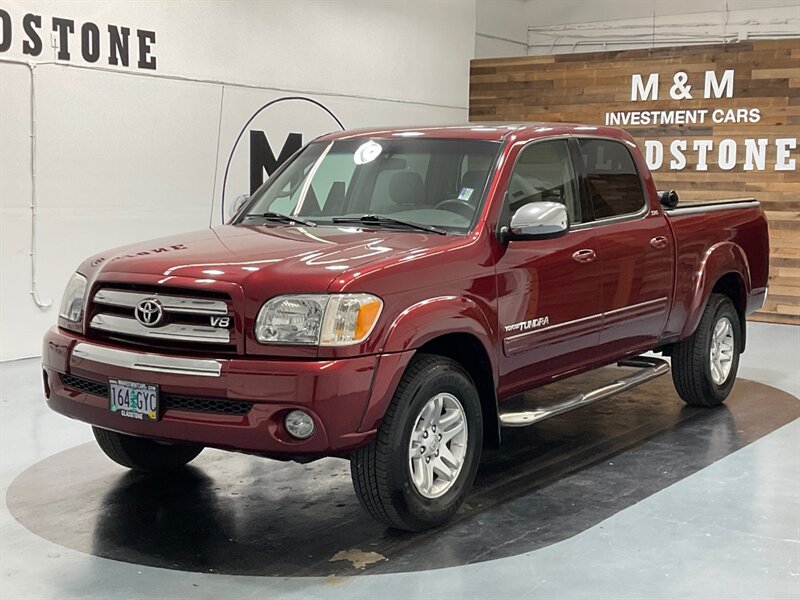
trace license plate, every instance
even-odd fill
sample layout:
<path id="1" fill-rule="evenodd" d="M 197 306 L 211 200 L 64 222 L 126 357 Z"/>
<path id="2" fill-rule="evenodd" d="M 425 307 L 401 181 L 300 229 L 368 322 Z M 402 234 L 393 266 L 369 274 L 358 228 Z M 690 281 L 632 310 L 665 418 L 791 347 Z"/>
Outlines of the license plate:
<path id="1" fill-rule="evenodd" d="M 109 407 L 111 411 L 124 417 L 147 421 L 157 421 L 159 417 L 159 389 L 157 385 L 119 380 L 109 379 Z"/>

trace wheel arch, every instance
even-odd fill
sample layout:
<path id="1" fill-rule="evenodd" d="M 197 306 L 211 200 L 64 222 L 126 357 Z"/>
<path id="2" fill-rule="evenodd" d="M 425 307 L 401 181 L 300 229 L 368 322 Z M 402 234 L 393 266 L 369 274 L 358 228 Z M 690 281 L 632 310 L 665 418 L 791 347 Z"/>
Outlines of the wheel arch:
<path id="1" fill-rule="evenodd" d="M 496 332 L 489 323 L 493 321 L 486 316 L 490 313 L 489 307 L 479 305 L 475 299 L 459 296 L 441 296 L 420 301 L 400 313 L 389 328 L 383 347 L 385 353 L 381 359 L 393 373 L 380 373 L 380 385 L 373 389 L 373 395 L 362 419 L 361 430 L 377 427 L 394 393 L 402 375 L 415 353 L 427 353 L 447 357 L 459 363 L 473 380 L 478 390 L 483 414 L 484 430 L 484 447 L 490 449 L 499 448 L 500 436 L 497 402 L 497 367 L 493 341 L 496 337 Z"/>
<path id="2" fill-rule="evenodd" d="M 744 351 L 746 344 L 746 318 L 747 296 L 746 286 L 742 277 L 739 273 L 731 271 L 721 276 L 715 283 L 710 294 L 719 294 L 724 295 L 730 299 L 736 310 L 739 320 L 741 336 L 740 345 L 740 351 Z"/>
<path id="3" fill-rule="evenodd" d="M 498 449 L 500 444 L 500 433 L 495 379 L 489 354 L 484 346 L 477 337 L 468 333 L 459 332 L 442 335 L 430 340 L 418 349 L 418 353 L 432 354 L 445 357 L 455 361 L 464 369 L 471 378 L 477 389 L 481 404 L 483 420 L 483 447 L 489 449 Z"/>
<path id="4" fill-rule="evenodd" d="M 687 319 L 680 337 L 685 339 L 692 335 L 696 330 L 709 299 L 713 293 L 719 293 L 728 297 L 735 306 L 740 322 L 742 333 L 742 351 L 745 345 L 745 322 L 747 302 L 750 291 L 750 280 L 749 267 L 746 255 L 741 247 L 731 242 L 721 242 L 710 247 L 704 256 L 694 282 L 693 293 Z"/>

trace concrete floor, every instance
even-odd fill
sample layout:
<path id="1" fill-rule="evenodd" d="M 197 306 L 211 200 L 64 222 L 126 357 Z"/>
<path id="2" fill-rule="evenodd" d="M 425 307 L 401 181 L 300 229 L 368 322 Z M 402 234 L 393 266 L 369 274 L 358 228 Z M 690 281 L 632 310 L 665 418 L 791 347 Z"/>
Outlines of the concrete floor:
<path id="1" fill-rule="evenodd" d="M 520 598 L 800 598 L 800 420 L 794 420 L 719 459 L 713 455 L 705 466 L 567 538 L 530 551 L 498 559 L 433 570 L 375 575 L 314 577 L 241 576 L 191 572 L 135 564 L 134 556 L 125 563 L 80 552 L 35 535 L 13 517 L 5 500 L 13 480 L 16 487 L 36 474 L 36 463 L 71 465 L 63 457 L 82 462 L 91 434 L 87 426 L 63 418 L 44 408 L 38 360 L 0 364 L 0 481 L 4 500 L 0 515 L 0 597 L 5 598 L 373 598 Z M 752 323 L 750 327 L 749 347 L 742 360 L 740 377 L 762 382 L 800 398 L 800 328 Z M 67 474 L 56 478 L 50 470 L 52 481 L 39 479 L 35 483 L 49 493 L 95 501 L 94 493 Z M 93 524 L 79 510 L 64 516 L 76 532 L 93 531 Z M 637 448 L 619 454 L 617 462 L 632 458 Z M 427 544 L 428 552 L 442 552 L 436 545 Z M 531 533 L 529 521 L 519 535 Z M 509 534 L 507 546 L 518 542 Z M 430 564 L 442 564 L 437 555 Z M 472 526 L 482 527 L 480 518 Z"/>

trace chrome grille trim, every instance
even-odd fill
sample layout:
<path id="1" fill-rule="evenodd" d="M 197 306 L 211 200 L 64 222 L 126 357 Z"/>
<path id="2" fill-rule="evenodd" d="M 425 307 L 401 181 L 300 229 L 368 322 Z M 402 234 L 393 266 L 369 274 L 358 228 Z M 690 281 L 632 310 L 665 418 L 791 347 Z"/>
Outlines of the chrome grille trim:
<path id="1" fill-rule="evenodd" d="M 133 352 L 81 342 L 76 345 L 71 353 L 70 367 L 82 367 L 81 362 L 85 360 L 92 362 L 143 371 L 201 376 L 219 377 L 222 370 L 222 362 L 217 360 L 184 358 Z"/>
<path id="2" fill-rule="evenodd" d="M 159 293 L 148 294 L 146 293 L 107 289 L 101 289 L 94 296 L 93 300 L 97 304 L 134 309 L 140 301 L 150 298 L 155 298 L 159 300 L 165 312 L 174 313 L 209 315 L 228 315 L 229 310 L 225 301 L 193 297 L 185 297 L 166 295 Z"/>
<path id="3" fill-rule="evenodd" d="M 123 316 L 107 314 L 97 314 L 91 319 L 90 327 L 97 330 L 106 332 L 151 339 L 219 344 L 230 344 L 230 333 L 228 329 L 201 325 L 172 323 L 159 327 L 146 327 L 135 319 Z"/>

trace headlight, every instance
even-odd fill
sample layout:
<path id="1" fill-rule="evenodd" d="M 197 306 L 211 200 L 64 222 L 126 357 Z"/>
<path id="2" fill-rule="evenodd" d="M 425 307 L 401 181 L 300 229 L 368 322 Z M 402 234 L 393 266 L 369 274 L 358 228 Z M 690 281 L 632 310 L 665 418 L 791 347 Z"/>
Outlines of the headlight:
<path id="1" fill-rule="evenodd" d="M 87 282 L 85 277 L 75 272 L 70 279 L 66 287 L 62 300 L 59 314 L 61 325 L 73 330 L 80 331 L 83 318 L 84 304 Z"/>
<path id="2" fill-rule="evenodd" d="M 379 298 L 368 294 L 343 294 L 325 295 L 307 294 L 309 295 L 280 296 L 267 301 L 260 310 L 255 325 L 255 338 L 262 343 L 332 346 L 348 345 L 361 342 L 370 334 L 375 325 L 382 309 L 383 303 Z"/>
<path id="3" fill-rule="evenodd" d="M 383 306 L 382 300 L 369 294 L 340 294 L 331 296 L 325 314 L 320 339 L 320 346 L 334 346 L 358 343 L 364 340 L 371 332 L 376 323 Z"/>

